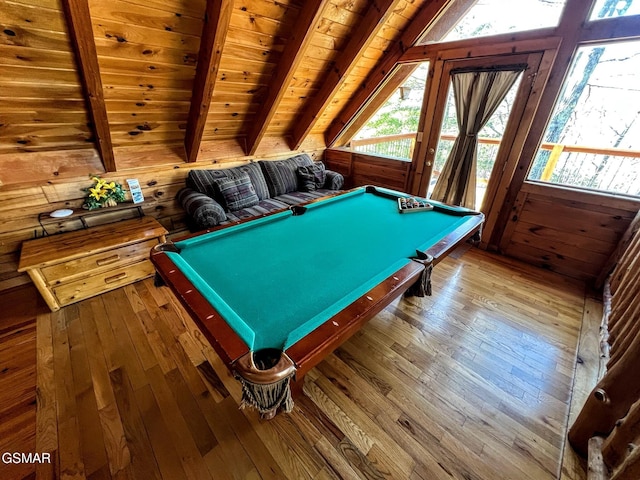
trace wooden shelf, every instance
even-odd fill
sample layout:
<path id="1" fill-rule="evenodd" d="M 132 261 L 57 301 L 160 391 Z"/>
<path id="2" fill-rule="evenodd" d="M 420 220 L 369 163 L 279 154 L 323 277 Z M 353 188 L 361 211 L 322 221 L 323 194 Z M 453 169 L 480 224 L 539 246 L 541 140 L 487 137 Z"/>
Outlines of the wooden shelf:
<path id="1" fill-rule="evenodd" d="M 49 214 L 53 212 L 43 212 L 38 215 L 38 220 L 43 231 L 43 235 L 47 236 L 55 234 L 47 230 L 47 226 L 52 226 L 75 220 L 80 220 L 83 229 L 91 228 L 87 221 L 88 218 L 92 217 L 112 215 L 118 212 L 137 209 L 139 217 L 143 217 L 144 213 L 143 209 L 154 205 L 158 202 L 152 198 L 136 204 L 132 202 L 123 202 L 111 207 L 89 210 L 81 208 L 74 210 L 72 214 L 64 217 L 53 217 Z"/>

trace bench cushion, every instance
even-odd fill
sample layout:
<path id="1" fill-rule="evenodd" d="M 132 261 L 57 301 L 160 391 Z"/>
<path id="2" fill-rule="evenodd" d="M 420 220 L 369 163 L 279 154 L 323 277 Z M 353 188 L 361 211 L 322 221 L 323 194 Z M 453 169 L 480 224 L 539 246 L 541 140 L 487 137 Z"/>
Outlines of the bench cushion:
<path id="1" fill-rule="evenodd" d="M 269 198 L 261 201 L 257 204 L 253 206 L 230 212 L 226 214 L 228 221 L 237 221 L 260 216 L 280 210 L 289 208 L 288 204 L 273 198 Z"/>

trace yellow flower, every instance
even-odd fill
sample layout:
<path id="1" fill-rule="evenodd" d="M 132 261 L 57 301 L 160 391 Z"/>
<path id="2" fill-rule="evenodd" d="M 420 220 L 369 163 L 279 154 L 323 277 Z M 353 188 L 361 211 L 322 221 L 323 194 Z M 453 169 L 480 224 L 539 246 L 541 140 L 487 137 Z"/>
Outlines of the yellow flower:
<path id="1" fill-rule="evenodd" d="M 89 188 L 90 192 L 91 192 L 89 196 L 95 198 L 96 200 L 100 200 L 102 198 L 106 198 L 107 194 L 106 191 L 105 191 L 101 188 L 95 187 L 97 188 Z"/>
<path id="2" fill-rule="evenodd" d="M 114 189 L 116 185 L 115 182 L 112 182 L 108 183 L 104 182 L 102 186 L 102 188 L 110 190 Z"/>

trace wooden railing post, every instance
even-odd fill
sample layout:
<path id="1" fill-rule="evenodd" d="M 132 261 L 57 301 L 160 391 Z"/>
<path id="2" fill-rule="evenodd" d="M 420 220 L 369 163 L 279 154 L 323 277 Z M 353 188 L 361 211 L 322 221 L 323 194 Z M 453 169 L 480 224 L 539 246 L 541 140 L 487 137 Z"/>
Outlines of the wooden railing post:
<path id="1" fill-rule="evenodd" d="M 564 145 L 555 144 L 552 149 L 551 153 L 548 159 L 540 179 L 542 181 L 549 181 L 554 171 L 560 156 L 564 150 Z"/>

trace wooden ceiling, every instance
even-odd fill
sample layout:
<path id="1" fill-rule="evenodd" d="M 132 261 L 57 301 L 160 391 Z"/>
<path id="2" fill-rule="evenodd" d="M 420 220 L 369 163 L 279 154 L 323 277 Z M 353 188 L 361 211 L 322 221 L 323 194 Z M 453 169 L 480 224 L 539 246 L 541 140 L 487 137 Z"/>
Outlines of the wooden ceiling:
<path id="1" fill-rule="evenodd" d="M 384 76 L 402 53 L 418 39 L 428 25 L 445 11 L 451 0 L 112 0 L 0 0 L 0 170 L 20 169 L 29 172 L 47 168 L 59 175 L 76 165 L 114 171 L 155 164 L 229 157 L 269 155 L 277 151 L 323 149 L 343 127 L 360 95 L 373 89 L 368 75 Z"/>

